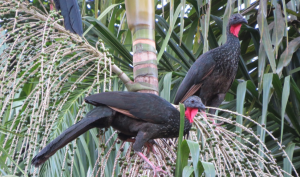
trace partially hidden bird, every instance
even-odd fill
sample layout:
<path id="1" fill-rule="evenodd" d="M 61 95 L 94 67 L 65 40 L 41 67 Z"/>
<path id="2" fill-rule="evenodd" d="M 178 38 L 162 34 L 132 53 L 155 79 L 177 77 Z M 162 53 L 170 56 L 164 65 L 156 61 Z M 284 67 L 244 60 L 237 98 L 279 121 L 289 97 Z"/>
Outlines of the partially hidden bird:
<path id="1" fill-rule="evenodd" d="M 237 72 L 238 66 L 239 57 L 241 48 L 238 36 L 240 29 L 243 23 L 248 23 L 246 19 L 245 20 L 241 14 L 233 14 L 230 18 L 227 27 L 226 31 L 227 37 L 227 41 L 221 46 L 211 50 L 201 55 L 194 63 L 188 71 L 186 75 L 178 89 L 175 97 L 174 104 L 179 104 L 179 102 L 183 102 L 192 95 L 196 95 L 200 97 L 205 106 L 218 107 L 223 101 L 235 78 Z M 209 113 L 214 114 L 216 110 L 210 108 Z"/>
<path id="2" fill-rule="evenodd" d="M 180 120 L 180 113 L 174 106 L 164 99 L 156 95 L 148 93 L 128 92 L 105 92 L 86 97 L 84 101 L 95 106 L 95 108 L 88 112 L 85 118 L 67 129 L 38 153 L 32 160 L 32 164 L 37 167 L 41 165 L 59 150 L 85 132 L 92 128 L 105 128 L 112 127 L 119 131 L 119 137 L 122 137 L 122 140 L 130 139 L 135 137 L 133 148 L 137 155 L 141 157 L 144 161 L 148 163 L 153 170 L 155 176 L 157 172 L 167 173 L 160 168 L 154 165 L 142 152 L 142 148 L 147 141 L 159 138 L 174 138 L 179 136 Z M 184 134 L 187 134 L 192 126 L 193 120 L 198 111 L 201 111 L 205 117 L 205 107 L 198 96 L 191 96 L 184 102 L 185 108 L 185 113 Z"/>
<path id="3" fill-rule="evenodd" d="M 75 34 L 77 34 L 81 37 L 83 33 L 83 29 L 81 15 L 79 7 L 77 0 L 54 0 L 55 6 L 56 9 L 61 11 L 61 13 L 64 18 L 64 24 L 65 28 Z"/>

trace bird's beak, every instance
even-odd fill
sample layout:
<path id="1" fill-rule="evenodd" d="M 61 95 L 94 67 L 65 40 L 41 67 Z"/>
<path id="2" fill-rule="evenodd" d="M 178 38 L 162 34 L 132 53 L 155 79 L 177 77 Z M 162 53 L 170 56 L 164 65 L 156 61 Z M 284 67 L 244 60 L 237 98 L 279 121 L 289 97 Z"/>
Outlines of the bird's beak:
<path id="1" fill-rule="evenodd" d="M 199 111 L 200 111 L 204 110 L 204 112 L 206 108 L 204 104 L 202 104 L 202 105 L 198 107 Z"/>
<path id="2" fill-rule="evenodd" d="M 207 116 L 205 110 L 206 108 L 204 104 L 202 104 L 200 108 L 199 106 L 199 112 L 201 112 L 203 116 L 203 117 L 207 118 Z"/>
<path id="3" fill-rule="evenodd" d="M 241 20 L 241 25 L 243 23 L 248 24 L 248 21 L 247 20 L 243 18 L 242 22 Z"/>

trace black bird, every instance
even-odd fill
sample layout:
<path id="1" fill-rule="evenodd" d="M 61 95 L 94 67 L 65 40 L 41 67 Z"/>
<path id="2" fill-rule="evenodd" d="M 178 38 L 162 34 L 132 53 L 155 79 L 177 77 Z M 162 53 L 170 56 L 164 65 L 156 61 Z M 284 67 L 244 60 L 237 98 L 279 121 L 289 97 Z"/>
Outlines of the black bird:
<path id="1" fill-rule="evenodd" d="M 60 149 L 76 138 L 90 129 L 95 127 L 100 128 L 106 128 L 111 126 L 116 130 L 120 131 L 119 136 L 124 140 L 136 137 L 133 146 L 134 151 L 149 164 L 154 171 L 154 175 L 160 171 L 166 173 L 160 168 L 155 166 L 146 156 L 142 154 L 142 146 L 149 140 L 160 138 L 171 138 L 178 137 L 180 124 L 180 112 L 167 101 L 160 97 L 153 94 L 133 92 L 105 92 L 86 97 L 85 101 L 97 107 L 87 113 L 86 117 L 66 130 L 43 149 L 32 159 L 32 164 L 37 167 L 42 164 Z M 205 114 L 204 110 L 205 107 L 198 96 L 190 96 L 184 103 L 186 109 L 185 113 L 186 117 L 184 127 L 184 134 L 188 133 L 192 125 L 193 119 L 199 110 Z"/>
<path id="2" fill-rule="evenodd" d="M 221 46 L 211 50 L 201 55 L 195 62 L 191 67 L 187 73 L 180 86 L 175 97 L 174 104 L 179 104 L 179 102 L 183 102 L 192 95 L 196 95 L 201 98 L 204 105 L 209 106 L 217 107 L 221 104 L 224 99 L 226 93 L 230 88 L 235 77 L 237 72 L 240 52 L 240 43 L 238 38 L 238 34 L 243 23 L 247 23 L 247 20 L 243 18 L 242 14 L 233 14 L 230 18 L 227 27 L 227 40 L 225 44 Z M 214 114 L 215 110 L 210 109 L 208 113 Z"/>
<path id="3" fill-rule="evenodd" d="M 57 10 L 61 10 L 61 13 L 64 18 L 64 24 L 65 28 L 73 33 L 77 34 L 81 36 L 82 36 L 83 32 L 83 28 L 82 24 L 81 15 L 77 0 L 54 0 L 55 6 Z"/>

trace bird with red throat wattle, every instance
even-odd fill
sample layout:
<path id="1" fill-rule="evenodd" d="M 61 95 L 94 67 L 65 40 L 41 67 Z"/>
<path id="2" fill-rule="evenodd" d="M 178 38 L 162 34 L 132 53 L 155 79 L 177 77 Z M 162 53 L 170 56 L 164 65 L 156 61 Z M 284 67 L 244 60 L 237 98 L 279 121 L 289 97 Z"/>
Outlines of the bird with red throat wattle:
<path id="1" fill-rule="evenodd" d="M 174 138 L 179 136 L 180 120 L 180 112 L 172 105 L 167 101 L 156 95 L 148 93 L 128 92 L 106 92 L 89 96 L 85 98 L 86 102 L 97 107 L 87 113 L 86 117 L 77 123 L 67 129 L 60 135 L 52 141 L 35 156 L 32 160 L 32 164 L 37 167 L 41 165 L 46 161 L 60 149 L 79 136 L 92 128 L 108 128 L 110 126 L 119 131 L 119 138 L 126 141 L 135 137 L 133 148 L 137 155 L 141 157 L 144 161 L 148 163 L 153 170 L 155 176 L 157 172 L 164 172 L 161 168 L 154 165 L 142 152 L 142 147 L 150 140 L 158 138 Z M 186 109 L 185 113 L 184 134 L 187 134 L 191 128 L 194 118 L 198 111 L 201 111 L 205 115 L 205 107 L 198 96 L 192 96 L 183 102 Z"/>
<path id="2" fill-rule="evenodd" d="M 221 104 L 225 97 L 225 95 L 230 88 L 235 78 L 237 71 L 238 67 L 239 57 L 241 49 L 239 40 L 238 35 L 242 25 L 248 21 L 240 14 L 233 14 L 230 18 L 227 27 L 226 31 L 227 37 L 227 41 L 221 46 L 211 50 L 203 54 L 196 60 L 187 73 L 181 84 L 178 89 L 175 97 L 174 104 L 179 104 L 179 102 L 183 102 L 192 95 L 196 95 L 200 97 L 205 106 L 217 107 Z M 215 109 L 210 109 L 209 111 L 210 115 L 215 113 Z"/>

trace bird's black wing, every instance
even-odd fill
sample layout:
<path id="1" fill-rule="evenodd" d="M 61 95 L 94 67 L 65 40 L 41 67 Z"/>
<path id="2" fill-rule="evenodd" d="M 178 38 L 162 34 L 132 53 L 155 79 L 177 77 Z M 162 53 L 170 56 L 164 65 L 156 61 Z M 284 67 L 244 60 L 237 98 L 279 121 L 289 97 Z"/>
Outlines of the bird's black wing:
<path id="1" fill-rule="evenodd" d="M 112 108 L 115 108 L 127 111 L 131 114 L 136 118 L 149 122 L 153 123 L 160 124 L 167 122 L 170 116 L 179 116 L 179 111 L 175 108 L 167 101 L 160 97 L 153 94 L 148 93 L 128 92 L 106 92 L 102 93 L 96 94 L 86 97 L 85 100 L 86 102 L 96 106 L 102 105 L 106 105 Z M 121 111 L 114 109 L 119 112 Z"/>
<path id="2" fill-rule="evenodd" d="M 81 36 L 82 36 L 83 32 L 82 22 L 81 15 L 77 0 L 54 0 L 55 5 L 57 10 L 61 10 L 61 12 L 64 18 L 64 22 L 65 28 L 73 33 L 77 34 Z"/>
<path id="3" fill-rule="evenodd" d="M 192 66 L 189 70 L 178 89 L 175 97 L 174 104 L 180 104 L 178 103 L 184 101 L 183 98 L 187 98 L 192 95 L 198 90 L 200 89 L 201 85 L 201 81 L 202 81 L 211 74 L 214 69 L 215 65 L 216 64 L 211 55 L 209 52 L 207 52 L 199 57 Z"/>

